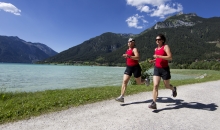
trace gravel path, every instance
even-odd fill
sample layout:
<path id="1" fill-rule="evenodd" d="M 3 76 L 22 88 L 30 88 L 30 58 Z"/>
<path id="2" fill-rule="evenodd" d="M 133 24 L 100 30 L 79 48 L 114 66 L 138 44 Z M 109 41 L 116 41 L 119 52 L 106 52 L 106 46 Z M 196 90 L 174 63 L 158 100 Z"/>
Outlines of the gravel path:
<path id="1" fill-rule="evenodd" d="M 215 130 L 220 129 L 220 110 L 217 108 L 220 104 L 220 80 L 210 82 L 187 85 L 177 87 L 178 94 L 176 98 L 171 98 L 171 90 L 159 90 L 159 94 L 157 106 L 159 108 L 156 110 L 149 109 L 148 106 L 152 100 L 152 92 L 145 92 L 125 97 L 125 103 L 122 104 L 118 102 L 114 101 L 114 99 L 68 109 L 68 110 L 53 113 L 46 115 L 44 115 L 26 120 L 16 122 L 2 125 L 0 125 L 0 130 L 123 130 L 192 130 L 202 130 L 213 129 Z"/>

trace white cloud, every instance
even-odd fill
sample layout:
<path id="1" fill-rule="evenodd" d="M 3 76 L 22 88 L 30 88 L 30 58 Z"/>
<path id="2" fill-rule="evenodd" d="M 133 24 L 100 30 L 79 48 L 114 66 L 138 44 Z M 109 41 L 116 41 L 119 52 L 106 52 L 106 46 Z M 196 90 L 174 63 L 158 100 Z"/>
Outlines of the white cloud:
<path id="1" fill-rule="evenodd" d="M 138 29 L 142 29 L 144 27 L 144 23 L 148 23 L 148 21 L 144 19 L 144 16 L 139 16 L 138 14 L 134 14 L 136 15 L 129 17 L 126 21 L 129 27 L 133 27 Z M 142 26 L 139 25 L 141 21 L 142 25 Z"/>
<path id="2" fill-rule="evenodd" d="M 155 17 L 165 18 L 165 16 L 171 14 L 182 11 L 183 9 L 183 8 L 181 4 L 173 4 L 171 7 L 168 3 L 167 5 L 163 4 L 163 5 L 158 6 L 156 10 L 152 11 L 154 12 L 149 15 L 152 16 L 157 16 Z M 174 7 L 177 6 L 177 8 Z"/>
<path id="3" fill-rule="evenodd" d="M 135 6 L 135 7 L 140 6 L 147 5 L 158 6 L 162 4 L 166 4 L 164 3 L 171 1 L 169 0 L 126 0 L 128 5 Z"/>
<path id="4" fill-rule="evenodd" d="M 147 12 L 145 13 L 151 12 L 150 7 L 148 6 L 139 6 L 136 8 L 142 12 Z"/>
<path id="5" fill-rule="evenodd" d="M 2 10 L 6 12 L 13 13 L 15 15 L 20 15 L 21 11 L 22 10 L 20 10 L 16 7 L 10 3 L 8 3 L 0 2 L 0 10 Z"/>
<path id="6" fill-rule="evenodd" d="M 183 8 L 181 4 L 177 3 L 172 3 L 172 1 L 170 0 L 126 0 L 128 6 L 129 5 L 135 7 L 136 7 L 137 10 L 143 13 L 143 12 L 147 14 L 148 16 L 153 17 L 164 18 L 169 15 L 175 13 L 183 11 Z M 138 20 L 136 17 L 136 22 L 130 22 L 132 23 L 136 26 L 134 26 L 135 28 L 139 27 L 140 29 L 140 26 L 138 26 Z M 130 17 L 126 20 L 128 23 L 128 19 L 132 19 L 133 15 L 132 17 Z M 134 21 L 135 21 L 134 17 L 133 20 Z M 131 27 L 133 26 L 128 26 Z"/>

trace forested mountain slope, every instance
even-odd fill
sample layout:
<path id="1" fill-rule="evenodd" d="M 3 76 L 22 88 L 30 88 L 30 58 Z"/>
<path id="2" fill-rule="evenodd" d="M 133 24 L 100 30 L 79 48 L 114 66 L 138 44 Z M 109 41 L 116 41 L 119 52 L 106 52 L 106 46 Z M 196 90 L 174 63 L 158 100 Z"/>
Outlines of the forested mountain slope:
<path id="1" fill-rule="evenodd" d="M 141 57 L 141 61 L 151 58 L 154 52 L 154 48 L 156 47 L 155 38 L 157 34 L 162 33 L 167 37 L 167 43 L 170 47 L 173 55 L 173 60 L 172 62 L 180 64 L 186 63 L 190 63 L 196 60 L 219 59 L 220 57 L 220 17 L 204 18 L 197 16 L 194 12 L 189 14 L 178 14 L 168 18 L 162 22 L 158 22 L 152 27 L 136 35 L 126 34 L 104 33 L 99 36 L 90 39 L 80 44 L 62 52 L 41 62 L 42 63 L 65 63 L 88 62 L 94 62 L 102 64 L 113 65 L 120 63 L 124 63 L 125 59 L 120 56 L 126 51 L 127 47 L 127 41 L 129 37 L 135 37 L 136 41 L 136 46 L 140 53 Z"/>

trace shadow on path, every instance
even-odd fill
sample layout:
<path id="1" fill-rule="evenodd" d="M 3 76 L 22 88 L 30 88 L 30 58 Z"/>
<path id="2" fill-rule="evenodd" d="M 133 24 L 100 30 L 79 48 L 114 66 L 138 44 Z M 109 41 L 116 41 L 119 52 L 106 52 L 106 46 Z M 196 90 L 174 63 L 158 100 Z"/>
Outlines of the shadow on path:
<path id="1" fill-rule="evenodd" d="M 158 103 L 172 103 L 166 106 L 170 106 L 168 107 L 160 109 L 154 110 L 152 111 L 155 113 L 157 113 L 161 111 L 168 110 L 184 108 L 197 109 L 202 110 L 213 111 L 217 110 L 217 106 L 218 107 L 215 103 L 205 104 L 197 102 L 184 102 L 184 100 L 179 99 L 175 99 L 168 97 L 158 97 L 157 100 Z M 151 103 L 152 102 L 152 98 L 151 100 L 141 101 L 137 102 L 125 103 L 121 104 L 121 106 L 125 106 L 135 104 L 147 103 Z"/>
<path id="2" fill-rule="evenodd" d="M 137 102 L 125 103 L 119 105 L 124 106 L 135 104 L 139 104 L 146 103 L 150 103 L 154 100 L 150 99 L 152 100 L 140 101 Z"/>

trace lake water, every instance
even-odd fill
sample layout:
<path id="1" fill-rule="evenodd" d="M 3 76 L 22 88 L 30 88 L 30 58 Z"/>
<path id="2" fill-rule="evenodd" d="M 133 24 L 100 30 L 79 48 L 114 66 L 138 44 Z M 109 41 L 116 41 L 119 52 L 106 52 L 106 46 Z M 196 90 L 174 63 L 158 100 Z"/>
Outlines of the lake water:
<path id="1" fill-rule="evenodd" d="M 38 91 L 54 89 L 60 89 L 69 88 L 71 89 L 87 87 L 112 86 L 121 86 L 123 73 L 124 73 L 125 67 L 114 67 L 92 66 L 71 66 L 51 65 L 47 65 L 25 64 L 10 64 L 2 63 L 0 66 L 0 88 L 4 89 L 4 91 L 20 92 L 21 91 L 31 92 Z M 172 80 L 180 79 L 193 78 L 188 76 L 172 74 Z"/>
<path id="2" fill-rule="evenodd" d="M 74 88 L 91 87 L 96 86 L 121 85 L 122 79 L 122 75 L 124 71 L 125 67 L 115 67 L 83 66 L 69 66 L 51 65 L 47 65 L 25 64 L 0 64 L 0 86 L 4 88 L 8 91 L 38 91 L 52 89 Z"/>

